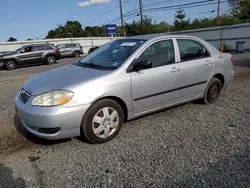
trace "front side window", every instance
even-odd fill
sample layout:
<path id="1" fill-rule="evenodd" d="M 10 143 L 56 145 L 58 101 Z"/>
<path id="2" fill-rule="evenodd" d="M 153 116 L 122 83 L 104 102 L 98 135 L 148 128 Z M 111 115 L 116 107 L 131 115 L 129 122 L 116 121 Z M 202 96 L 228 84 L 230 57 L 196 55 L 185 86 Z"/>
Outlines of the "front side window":
<path id="1" fill-rule="evenodd" d="M 54 48 L 52 46 L 48 45 L 44 45 L 43 48 L 45 50 L 52 50 Z"/>
<path id="2" fill-rule="evenodd" d="M 88 66 L 88 67 L 97 68 L 97 67 L 105 69 L 109 69 L 113 70 L 117 68 L 131 55 L 135 52 L 135 50 L 139 48 L 146 40 L 134 39 L 119 39 L 121 40 L 116 40 L 109 43 L 97 49 L 79 61 L 79 65 Z"/>
<path id="3" fill-rule="evenodd" d="M 175 55 L 173 41 L 171 40 L 163 40 L 165 41 L 160 41 L 153 44 L 146 49 L 140 56 L 136 61 L 151 61 L 152 63 L 152 67 L 157 67 L 166 65 L 170 64 L 175 63 Z"/>
<path id="4" fill-rule="evenodd" d="M 33 47 L 31 46 L 23 48 L 22 52 L 25 53 L 32 52 L 33 51 Z"/>
<path id="5" fill-rule="evenodd" d="M 197 59 L 207 57 L 211 56 L 209 54 L 209 53 L 205 47 L 198 42 L 196 41 L 185 39 L 177 39 L 177 41 L 179 48 L 181 59 L 181 61 L 185 61 Z"/>

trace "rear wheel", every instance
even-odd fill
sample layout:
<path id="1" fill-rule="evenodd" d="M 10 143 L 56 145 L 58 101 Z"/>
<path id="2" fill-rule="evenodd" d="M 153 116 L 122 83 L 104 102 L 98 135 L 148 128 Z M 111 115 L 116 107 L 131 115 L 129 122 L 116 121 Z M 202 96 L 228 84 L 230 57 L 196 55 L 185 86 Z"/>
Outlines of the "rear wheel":
<path id="1" fill-rule="evenodd" d="M 77 58 L 78 57 L 80 57 L 80 52 L 76 51 L 73 53 L 73 56 Z"/>
<path id="2" fill-rule="evenodd" d="M 217 78 L 213 77 L 215 78 L 212 78 L 207 87 L 205 91 L 204 97 L 203 98 L 203 102 L 206 104 L 214 103 L 218 98 L 220 94 L 222 87 L 221 81 Z"/>
<path id="3" fill-rule="evenodd" d="M 53 56 L 51 55 L 46 58 L 46 63 L 50 65 L 53 64 L 57 63 L 56 62 L 56 58 Z"/>
<path id="4" fill-rule="evenodd" d="M 11 70 L 16 69 L 17 65 L 15 61 L 13 60 L 8 60 L 7 59 L 6 64 L 5 66 L 7 70 Z"/>
<path id="5" fill-rule="evenodd" d="M 81 127 L 83 136 L 92 143 L 98 144 L 106 142 L 114 138 L 119 132 L 122 124 L 123 124 L 124 120 L 124 116 L 123 111 L 119 104 L 116 102 L 112 100 L 108 99 L 104 99 L 99 101 L 98 101 L 92 105 L 86 113 L 83 119 Z"/>

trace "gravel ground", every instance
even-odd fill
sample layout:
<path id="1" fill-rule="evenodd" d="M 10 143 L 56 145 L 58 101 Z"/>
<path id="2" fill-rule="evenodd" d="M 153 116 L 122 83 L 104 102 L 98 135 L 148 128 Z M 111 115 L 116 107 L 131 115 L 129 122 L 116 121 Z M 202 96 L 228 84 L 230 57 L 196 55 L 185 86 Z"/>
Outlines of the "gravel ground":
<path id="1" fill-rule="evenodd" d="M 14 125 L 19 126 L 14 117 L 14 98 L 22 83 L 32 75 L 50 68 L 50 66 L 40 66 L 15 70 L 17 75 L 9 75 L 8 79 L 1 77 L 6 72 L 1 70 L 0 89 L 0 117 L 1 121 L 0 128 L 0 188 L 5 187 L 250 187 L 250 149 L 249 145 L 250 133 L 250 68 L 236 68 L 236 77 L 234 82 L 223 91 L 218 101 L 211 105 L 203 105 L 196 103 L 189 103 L 137 119 L 129 122 L 124 125 L 120 133 L 114 140 L 102 145 L 92 145 L 79 138 L 70 139 L 57 142 L 49 142 L 28 136 L 28 140 L 17 131 Z M 66 65 L 71 59 L 63 60 Z"/>

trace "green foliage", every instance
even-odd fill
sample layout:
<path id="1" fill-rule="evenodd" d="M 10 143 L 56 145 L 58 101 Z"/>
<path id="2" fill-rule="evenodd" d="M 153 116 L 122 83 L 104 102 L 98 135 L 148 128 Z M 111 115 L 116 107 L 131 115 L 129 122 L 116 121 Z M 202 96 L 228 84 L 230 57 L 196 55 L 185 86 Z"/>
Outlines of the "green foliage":
<path id="1" fill-rule="evenodd" d="M 190 20 L 191 19 L 185 20 L 186 16 L 186 15 L 183 9 L 179 9 L 178 11 L 177 9 L 175 16 L 174 25 L 175 29 L 179 31 L 184 29 L 188 28 L 188 27 Z"/>
<path id="2" fill-rule="evenodd" d="M 47 35 L 46 38 L 62 38 L 79 37 L 84 37 L 86 35 L 83 30 L 82 27 L 82 25 L 77 21 L 67 21 L 67 22 L 64 26 L 60 25 L 54 30 L 50 30 Z"/>
<path id="3" fill-rule="evenodd" d="M 225 52 L 231 52 L 232 50 L 231 46 L 226 44 L 222 44 L 224 51 Z"/>
<path id="4" fill-rule="evenodd" d="M 31 41 L 35 39 L 27 38 L 29 39 L 24 40 L 27 41 Z"/>
<path id="5" fill-rule="evenodd" d="M 8 42 L 12 42 L 17 41 L 17 39 L 13 37 L 11 37 L 6 41 Z"/>
<path id="6" fill-rule="evenodd" d="M 250 0 L 244 0 L 242 1 L 241 1 L 239 6 L 240 8 L 240 12 L 239 10 L 238 16 L 239 20 L 241 20 L 245 22 L 249 22 L 250 20 Z"/>

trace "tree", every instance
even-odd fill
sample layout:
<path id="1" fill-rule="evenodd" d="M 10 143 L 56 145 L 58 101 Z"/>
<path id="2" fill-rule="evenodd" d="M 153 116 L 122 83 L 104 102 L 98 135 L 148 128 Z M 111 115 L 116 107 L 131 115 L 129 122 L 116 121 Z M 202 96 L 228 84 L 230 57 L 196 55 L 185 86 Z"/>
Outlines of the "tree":
<path id="1" fill-rule="evenodd" d="M 243 21 L 244 22 L 250 21 L 250 0 L 242 0 L 240 3 L 239 8 L 240 6 L 239 10 L 240 8 L 238 15 L 239 20 Z"/>
<path id="2" fill-rule="evenodd" d="M 65 25 L 59 25 L 56 29 L 52 30 L 49 31 L 46 37 L 47 39 L 52 38 L 62 38 L 79 37 L 84 37 L 85 35 L 84 30 L 83 32 L 82 25 L 77 21 L 67 21 Z"/>
<path id="3" fill-rule="evenodd" d="M 27 38 L 29 39 L 24 40 L 27 41 L 31 41 L 35 39 Z"/>
<path id="4" fill-rule="evenodd" d="M 186 16 L 186 15 L 183 9 L 179 9 L 176 11 L 174 23 L 175 28 L 179 31 L 185 29 L 187 29 L 188 24 L 189 26 L 190 20 L 191 19 L 185 20 Z"/>
<path id="5" fill-rule="evenodd" d="M 12 42 L 17 41 L 17 39 L 13 37 L 11 37 L 6 41 L 8 42 Z"/>

